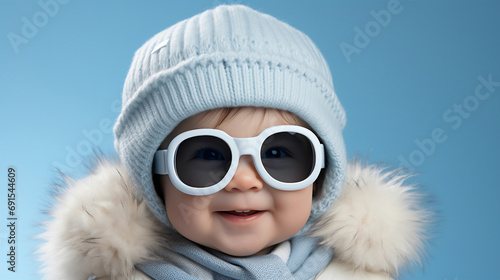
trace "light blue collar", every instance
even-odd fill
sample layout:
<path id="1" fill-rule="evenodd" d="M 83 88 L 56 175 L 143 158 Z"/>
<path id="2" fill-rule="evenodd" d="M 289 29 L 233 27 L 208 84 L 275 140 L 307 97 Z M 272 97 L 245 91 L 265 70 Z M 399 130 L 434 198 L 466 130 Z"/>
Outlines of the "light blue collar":
<path id="1" fill-rule="evenodd" d="M 201 247 L 177 234 L 174 239 L 169 239 L 169 249 L 162 249 L 159 253 L 161 261 L 148 262 L 137 265 L 138 269 L 154 279 L 159 280 L 167 280 L 174 279 L 183 280 L 206 279 L 270 279 L 305 279 L 311 279 L 323 269 L 330 261 L 333 255 L 331 250 L 318 246 L 318 240 L 306 237 L 295 237 L 290 240 L 290 254 L 287 248 L 278 248 L 281 253 L 247 257 L 236 257 L 227 255 L 212 249 Z"/>

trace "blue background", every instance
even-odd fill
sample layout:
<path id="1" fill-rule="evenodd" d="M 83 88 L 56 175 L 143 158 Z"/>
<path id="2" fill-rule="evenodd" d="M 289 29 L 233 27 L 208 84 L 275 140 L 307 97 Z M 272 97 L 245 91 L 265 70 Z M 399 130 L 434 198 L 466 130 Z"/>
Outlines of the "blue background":
<path id="1" fill-rule="evenodd" d="M 420 183 L 423 191 L 431 194 L 434 209 L 439 212 L 439 220 L 422 267 L 414 267 L 412 272 L 402 272 L 401 279 L 500 279 L 500 185 L 499 181 L 500 137 L 500 87 L 481 88 L 481 99 L 475 96 L 475 88 L 481 84 L 478 77 L 500 82 L 500 1 L 417 1 L 401 0 L 396 12 L 382 25 L 375 23 L 374 15 L 387 8 L 392 1 L 377 1 L 233 1 L 225 3 L 243 3 L 285 21 L 309 35 L 322 51 L 330 66 L 337 93 L 347 113 L 345 136 L 348 152 L 351 157 L 358 155 L 375 163 L 382 162 L 395 167 L 403 165 L 420 174 L 413 180 Z M 174 23 L 222 3 L 218 1 L 66 1 L 45 11 L 43 5 L 51 0 L 23 1 L 0 1 L 0 182 L 0 271 L 1 279 L 39 279 L 37 272 L 39 264 L 33 254 L 40 242 L 33 237 L 41 231 L 39 225 L 49 201 L 51 185 L 58 180 L 56 169 L 76 177 L 83 177 L 92 149 L 101 149 L 105 154 L 114 155 L 113 138 L 110 128 L 119 113 L 122 86 L 134 51 L 153 35 Z M 17 273 L 7 271 L 7 181 L 7 167 L 16 168 L 17 184 Z M 348 44 L 358 49 L 347 56 L 339 46 Z M 364 42 L 357 34 L 356 27 L 371 35 Z M 32 24 L 37 29 L 24 27 Z"/>

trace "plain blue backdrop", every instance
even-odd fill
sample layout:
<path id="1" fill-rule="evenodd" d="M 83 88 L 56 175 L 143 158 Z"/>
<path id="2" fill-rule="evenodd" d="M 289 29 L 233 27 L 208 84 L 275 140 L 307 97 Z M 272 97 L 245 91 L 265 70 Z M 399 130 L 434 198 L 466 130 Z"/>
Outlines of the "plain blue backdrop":
<path id="1" fill-rule="evenodd" d="M 439 219 L 421 269 L 417 266 L 410 272 L 402 272 L 401 279 L 465 280 L 470 279 L 500 279 L 500 185 L 499 181 L 500 165 L 500 1 L 419 1 L 415 0 L 351 1 L 225 1 L 244 4 L 281 19 L 309 35 L 326 57 L 332 72 L 336 91 L 347 113 L 345 136 L 348 152 L 351 157 L 358 155 L 374 163 L 382 162 L 394 167 L 402 165 L 419 174 L 413 181 L 419 183 L 423 191 L 430 194 Z M 39 279 L 37 272 L 39 264 L 33 254 L 40 242 L 33 237 L 41 232 L 40 222 L 45 218 L 42 213 L 49 204 L 51 185 L 58 181 L 57 169 L 74 177 L 84 177 L 86 163 L 95 149 L 114 156 L 112 126 L 120 110 L 121 89 L 134 51 L 156 33 L 181 20 L 218 5 L 224 1 L 77 1 L 64 0 L 16 1 L 0 1 L 0 183 L 0 279 Z M 16 273 L 7 270 L 8 246 L 7 171 L 10 166 L 16 170 L 16 257 Z"/>

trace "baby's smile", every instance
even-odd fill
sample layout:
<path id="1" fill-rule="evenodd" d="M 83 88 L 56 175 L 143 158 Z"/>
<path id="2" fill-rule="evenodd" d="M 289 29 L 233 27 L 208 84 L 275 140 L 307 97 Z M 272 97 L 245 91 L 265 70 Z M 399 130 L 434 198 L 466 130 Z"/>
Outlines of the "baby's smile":
<path id="1" fill-rule="evenodd" d="M 266 213 L 266 211 L 252 210 L 235 210 L 231 211 L 222 211 L 214 212 L 219 215 L 223 218 L 232 223 L 239 226 L 248 225 L 252 222 L 257 222 L 257 221 L 260 217 Z"/>

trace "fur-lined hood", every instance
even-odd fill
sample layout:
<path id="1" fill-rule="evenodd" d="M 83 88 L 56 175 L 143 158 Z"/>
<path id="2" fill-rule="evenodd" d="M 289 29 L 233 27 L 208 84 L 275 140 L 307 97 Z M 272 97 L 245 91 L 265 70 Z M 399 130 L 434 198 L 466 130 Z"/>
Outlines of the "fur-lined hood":
<path id="1" fill-rule="evenodd" d="M 121 164 L 101 161 L 88 177 L 78 181 L 67 179 L 67 185 L 56 198 L 56 202 L 50 211 L 51 220 L 45 223 L 45 231 L 40 237 L 45 239 L 39 251 L 44 266 L 42 270 L 45 279 L 85 279 L 95 275 L 99 279 L 150 279 L 135 268 L 135 264 L 153 259 L 155 249 L 168 243 L 168 237 L 139 195 L 134 193 L 131 180 Z M 400 176 L 395 172 L 386 172 L 378 166 L 363 166 L 358 162 L 350 164 L 342 193 L 327 212 L 316 223 L 309 234 L 321 238 L 321 244 L 334 249 L 334 260 L 325 270 L 328 275 L 334 274 L 341 279 L 375 279 L 387 279 L 389 275 L 396 276 L 400 268 L 411 263 L 419 263 L 426 237 L 425 231 L 430 217 L 430 212 L 422 207 L 420 197 L 411 186 L 404 185 L 405 176 Z"/>

